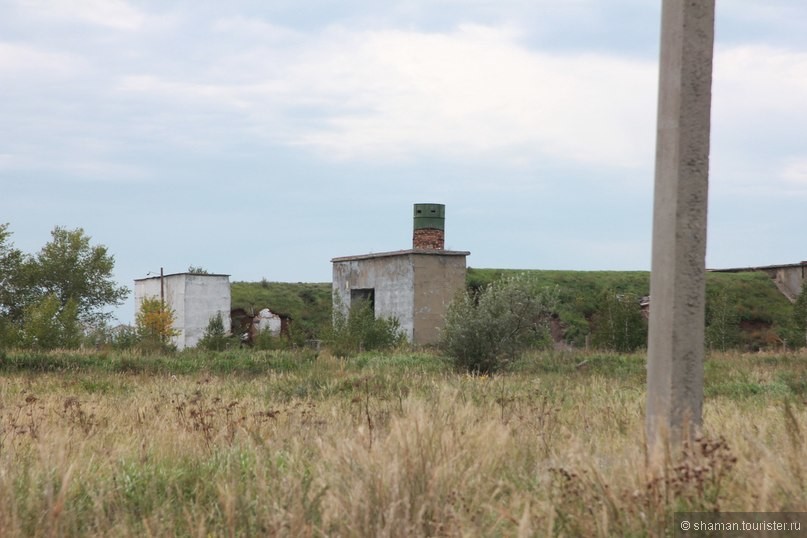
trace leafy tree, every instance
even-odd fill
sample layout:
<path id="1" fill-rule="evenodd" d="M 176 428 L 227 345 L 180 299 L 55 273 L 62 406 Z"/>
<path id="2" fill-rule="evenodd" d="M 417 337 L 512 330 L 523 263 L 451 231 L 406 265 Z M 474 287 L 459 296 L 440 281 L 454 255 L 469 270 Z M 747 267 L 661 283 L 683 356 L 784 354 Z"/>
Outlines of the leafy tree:
<path id="1" fill-rule="evenodd" d="M 9 239 L 12 233 L 8 231 L 8 224 L 0 224 L 0 318 L 4 318 L 5 322 L 20 321 L 22 317 L 24 306 L 27 302 L 24 298 L 26 295 L 27 287 L 23 279 L 23 268 L 26 262 L 26 257 L 21 251 L 13 247 Z"/>
<path id="2" fill-rule="evenodd" d="M 219 311 L 215 316 L 211 318 L 201 340 L 199 342 L 199 347 L 209 350 L 216 351 L 223 351 L 227 346 L 229 340 L 225 331 L 222 317 Z"/>
<path id="3" fill-rule="evenodd" d="M 0 352 L 1 350 L 15 346 L 19 340 L 19 330 L 17 325 L 13 324 L 7 316 L 0 315 Z"/>
<path id="4" fill-rule="evenodd" d="M 162 300 L 158 298 L 150 298 L 146 297 L 142 301 L 136 316 L 136 328 L 141 347 L 150 351 L 166 350 L 171 348 L 170 339 L 180 333 L 173 327 L 175 320 L 175 312 Z"/>
<path id="5" fill-rule="evenodd" d="M 48 294 L 37 302 L 26 307 L 24 314 L 24 320 L 22 334 L 22 344 L 28 347 L 47 349 L 65 348 L 69 349 L 78 347 L 81 341 L 81 331 L 78 316 L 77 303 L 70 298 L 64 307 L 54 294 Z"/>
<path id="6" fill-rule="evenodd" d="M 647 344 L 647 323 L 642 314 L 638 296 L 631 294 L 618 294 L 611 289 L 602 294 L 599 308 L 595 313 L 592 320 L 594 327 L 592 335 L 592 344 L 598 348 L 627 353 L 632 352 Z"/>
<path id="7" fill-rule="evenodd" d="M 795 332 L 793 340 L 795 345 L 804 345 L 807 340 L 807 281 L 806 279 L 802 286 L 801 291 L 793 307 L 793 323 L 795 326 Z"/>
<path id="8" fill-rule="evenodd" d="M 706 309 L 706 324 L 705 335 L 707 346 L 711 349 L 722 351 L 737 347 L 740 342 L 740 317 L 736 306 L 737 302 L 736 298 L 726 291 L 721 290 L 711 294 L 707 293 Z"/>
<path id="9" fill-rule="evenodd" d="M 108 342 L 113 349 L 122 350 L 130 349 L 136 347 L 140 341 L 136 327 L 128 325 L 124 325 L 110 331 Z"/>
<path id="10" fill-rule="evenodd" d="M 139 340 L 136 328 L 131 325 L 118 325 L 111 327 L 105 322 L 86 329 L 82 341 L 82 346 L 108 349 L 125 350 L 137 347 Z"/>
<path id="11" fill-rule="evenodd" d="M 475 292 L 467 291 L 456 298 L 448 308 L 441 338 L 441 347 L 455 362 L 457 366 L 470 371 L 488 373 L 502 369 L 520 353 L 531 347 L 545 347 L 550 341 L 549 328 L 552 317 L 558 305 L 558 289 L 538 288 L 528 275 L 519 274 L 498 280 Z"/>
<path id="12" fill-rule="evenodd" d="M 75 302 L 79 320 L 86 323 L 98 322 L 108 318 L 109 314 L 100 313 L 100 309 L 106 306 L 121 304 L 130 291 L 125 287 L 116 285 L 111 277 L 114 266 L 114 258 L 103 245 L 92 246 L 89 238 L 81 228 L 70 230 L 57 226 L 51 233 L 52 239 L 46 244 L 29 265 L 29 281 L 33 283 L 37 297 L 54 295 L 63 309 L 67 307 L 69 300 Z"/>
<path id="13" fill-rule="evenodd" d="M 187 271 L 188 273 L 197 274 L 207 275 L 210 273 L 202 267 L 200 266 L 196 266 L 190 265 L 192 266 L 189 266 Z"/>

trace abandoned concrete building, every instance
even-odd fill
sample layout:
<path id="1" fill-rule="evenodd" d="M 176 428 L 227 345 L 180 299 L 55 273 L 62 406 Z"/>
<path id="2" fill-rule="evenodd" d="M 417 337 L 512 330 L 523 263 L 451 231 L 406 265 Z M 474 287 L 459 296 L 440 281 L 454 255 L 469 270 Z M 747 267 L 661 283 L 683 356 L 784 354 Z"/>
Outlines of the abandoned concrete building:
<path id="1" fill-rule="evenodd" d="M 438 340 L 448 305 L 458 292 L 465 287 L 467 251 L 449 251 L 444 249 L 445 239 L 445 206 L 441 204 L 414 204 L 413 241 L 411 249 L 336 258 L 332 259 L 334 308 L 346 313 L 356 301 L 365 300 L 371 304 L 376 318 L 387 317 L 397 318 L 408 339 L 415 344 L 435 344 Z"/>
<path id="2" fill-rule="evenodd" d="M 773 281 L 782 294 L 792 302 L 795 302 L 801 292 L 804 282 L 807 277 L 807 261 L 802 261 L 799 263 L 753 267 L 718 269 L 711 269 L 710 272 L 727 272 L 731 273 L 746 272 L 765 272 Z"/>
<path id="3" fill-rule="evenodd" d="M 211 319 L 220 313 L 224 326 L 225 332 L 229 332 L 231 326 L 230 309 L 231 297 L 229 275 L 217 274 L 182 273 L 159 275 L 135 280 L 135 309 L 138 313 L 144 298 L 162 298 L 175 315 L 174 329 L 178 331 L 178 335 L 172 338 L 172 342 L 179 350 L 196 346 L 201 339 Z"/>

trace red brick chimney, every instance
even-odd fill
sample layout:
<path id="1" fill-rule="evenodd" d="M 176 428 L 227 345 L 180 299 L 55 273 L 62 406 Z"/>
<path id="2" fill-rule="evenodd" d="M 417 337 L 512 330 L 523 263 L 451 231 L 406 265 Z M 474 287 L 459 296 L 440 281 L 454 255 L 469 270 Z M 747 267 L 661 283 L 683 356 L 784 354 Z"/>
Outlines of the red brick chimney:
<path id="1" fill-rule="evenodd" d="M 436 250 L 444 250 L 445 205 L 441 204 L 414 204 L 414 211 L 413 249 Z"/>

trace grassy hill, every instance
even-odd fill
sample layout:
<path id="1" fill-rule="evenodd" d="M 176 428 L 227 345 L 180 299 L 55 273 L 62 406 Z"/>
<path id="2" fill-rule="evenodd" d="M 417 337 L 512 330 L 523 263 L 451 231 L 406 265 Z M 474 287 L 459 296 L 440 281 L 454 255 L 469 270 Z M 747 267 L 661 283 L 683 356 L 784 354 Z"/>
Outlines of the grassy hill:
<path id="1" fill-rule="evenodd" d="M 316 338 L 324 327 L 331 322 L 331 283 L 291 283 L 262 281 L 260 282 L 233 282 L 231 286 L 231 304 L 233 309 L 241 308 L 248 312 L 257 312 L 266 307 L 276 313 L 290 316 L 292 320 L 292 333 L 296 336 L 304 338 Z"/>
<path id="2" fill-rule="evenodd" d="M 479 289 L 506 275 L 525 272 L 531 275 L 540 286 L 558 287 L 561 303 L 558 314 L 563 325 L 567 341 L 577 346 L 583 345 L 590 328 L 590 321 L 601 304 L 606 293 L 629 294 L 641 297 L 649 294 L 649 271 L 602 271 L 514 270 L 469 268 L 467 274 L 468 289 Z M 782 338 L 793 342 L 792 306 L 764 273 L 708 273 L 707 278 L 707 308 L 714 309 L 718 305 L 730 310 L 730 319 L 743 329 L 741 344 L 747 347 L 760 347 L 776 345 Z M 233 282 L 232 287 L 232 307 L 252 311 L 267 307 L 275 312 L 290 315 L 293 319 L 294 332 L 305 338 L 317 337 L 331 321 L 331 283 L 284 283 L 263 281 L 259 282 Z"/>
<path id="3" fill-rule="evenodd" d="M 646 271 L 579 271 L 482 269 L 468 268 L 467 281 L 469 289 L 478 289 L 508 274 L 528 273 L 542 286 L 552 287 L 557 286 L 560 292 L 561 306 L 558 313 L 566 328 L 567 340 L 578 345 L 589 329 L 589 322 L 601 303 L 605 293 L 632 294 L 641 297 L 649 294 L 650 273 Z M 750 273 L 707 273 L 707 312 L 720 304 L 731 310 L 731 318 L 743 329 L 742 344 L 752 347 L 775 345 L 782 338 L 792 341 L 792 305 L 778 290 L 769 277 L 764 272 Z"/>

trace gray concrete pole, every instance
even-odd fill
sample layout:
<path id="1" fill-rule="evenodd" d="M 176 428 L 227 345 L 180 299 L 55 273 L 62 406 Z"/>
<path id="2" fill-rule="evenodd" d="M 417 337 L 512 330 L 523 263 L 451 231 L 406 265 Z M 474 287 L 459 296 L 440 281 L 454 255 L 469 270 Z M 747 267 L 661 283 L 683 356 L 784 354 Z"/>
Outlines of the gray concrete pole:
<path id="1" fill-rule="evenodd" d="M 651 296 L 648 346 L 646 432 L 650 458 L 662 457 L 668 448 L 675 449 L 686 438 L 698 430 L 702 420 L 705 316 L 705 267 L 712 70 L 715 0 L 662 0 L 662 17 L 652 253 Z"/>

